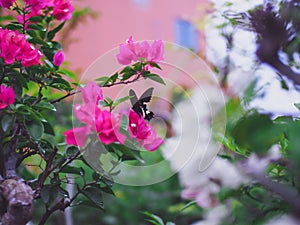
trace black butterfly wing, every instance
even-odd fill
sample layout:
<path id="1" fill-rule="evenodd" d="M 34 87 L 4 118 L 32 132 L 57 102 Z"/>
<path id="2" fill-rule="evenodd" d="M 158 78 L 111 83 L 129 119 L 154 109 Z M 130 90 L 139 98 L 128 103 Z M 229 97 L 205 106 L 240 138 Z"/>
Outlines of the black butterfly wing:
<path id="1" fill-rule="evenodd" d="M 132 108 L 140 117 L 143 116 L 143 110 L 139 102 L 139 99 L 137 97 L 135 92 L 133 91 L 135 90 L 130 89 L 129 94 L 131 98 L 130 99 L 132 106 Z"/>
<path id="2" fill-rule="evenodd" d="M 144 119 L 148 120 L 148 121 L 152 119 L 154 117 L 154 113 L 148 110 L 147 107 L 146 103 L 150 102 L 150 100 L 151 100 L 154 88 L 150 88 L 148 89 L 143 93 L 139 99 L 140 107 L 141 105 Z"/>
<path id="3" fill-rule="evenodd" d="M 132 105 L 132 109 L 141 117 L 141 115 L 144 119 L 149 120 L 150 120 L 154 117 L 154 113 L 148 110 L 147 107 L 146 103 L 150 102 L 154 88 L 149 88 L 143 93 L 139 99 L 137 98 L 136 94 L 132 89 L 129 91 L 129 95 L 131 96 L 130 100 Z"/>
<path id="4" fill-rule="evenodd" d="M 143 104 L 146 102 L 150 102 L 150 100 L 151 100 L 154 88 L 150 88 L 148 89 L 140 96 L 139 101 L 140 102 Z"/>

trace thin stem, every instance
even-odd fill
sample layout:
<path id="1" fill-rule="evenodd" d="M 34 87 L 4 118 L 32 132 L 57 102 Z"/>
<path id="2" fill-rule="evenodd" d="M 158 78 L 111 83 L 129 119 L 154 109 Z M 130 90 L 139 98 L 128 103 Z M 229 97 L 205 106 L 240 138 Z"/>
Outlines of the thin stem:
<path id="1" fill-rule="evenodd" d="M 80 92 L 80 90 L 75 90 L 77 91 L 70 92 L 64 96 L 61 97 L 57 99 L 50 102 L 52 104 L 58 103 L 59 102 L 65 99 L 66 98 L 71 96 Z"/>
<path id="2" fill-rule="evenodd" d="M 39 192 L 43 185 L 46 180 L 50 174 L 53 170 L 52 165 L 52 163 L 55 157 L 58 150 L 55 146 L 52 152 L 49 156 L 47 160 L 46 161 L 46 167 L 42 174 L 41 175 L 38 181 L 36 188 L 35 187 L 36 192 L 36 196 L 40 195 L 39 194 Z"/>
<path id="3" fill-rule="evenodd" d="M 42 94 L 42 90 L 44 86 L 42 84 L 39 89 L 38 96 L 38 98 L 32 103 L 32 107 L 33 106 L 39 103 L 41 100 L 43 96 Z"/>
<path id="4" fill-rule="evenodd" d="M 138 81 L 141 77 L 142 76 L 138 74 L 133 80 L 127 81 L 121 81 L 109 84 L 106 84 L 102 86 L 103 88 L 108 87 L 119 85 L 124 85 L 132 83 Z M 80 90 L 75 90 L 77 91 L 70 92 L 64 96 L 61 97 L 57 99 L 50 102 L 52 104 L 58 103 L 59 102 L 65 99 L 66 98 L 71 96 L 80 92 Z"/>

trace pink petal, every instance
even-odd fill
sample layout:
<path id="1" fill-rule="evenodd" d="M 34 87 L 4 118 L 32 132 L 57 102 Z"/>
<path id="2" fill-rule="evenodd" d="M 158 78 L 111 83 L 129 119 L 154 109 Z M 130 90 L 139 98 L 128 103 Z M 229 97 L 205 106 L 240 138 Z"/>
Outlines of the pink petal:
<path id="1" fill-rule="evenodd" d="M 80 127 L 74 128 L 64 132 L 63 134 L 66 138 L 66 143 L 69 145 L 73 145 L 81 147 L 83 147 L 86 143 L 87 138 L 90 132 L 90 131 L 89 127 L 85 126 L 84 127 Z"/>
<path id="2" fill-rule="evenodd" d="M 0 109 L 6 108 L 9 105 L 14 103 L 15 99 L 15 95 L 13 89 L 10 87 L 6 87 L 6 86 L 2 84 L 0 87 Z"/>
<path id="3" fill-rule="evenodd" d="M 57 51 L 54 56 L 53 59 L 53 63 L 55 66 L 59 66 L 63 63 L 64 59 L 64 55 L 63 55 L 62 51 Z"/>
<path id="4" fill-rule="evenodd" d="M 96 83 L 92 82 L 89 82 L 84 88 L 80 88 L 80 89 L 82 93 L 82 97 L 84 101 L 85 104 L 89 104 L 89 103 L 93 104 L 98 105 L 99 100 L 103 100 L 103 93 L 101 87 L 99 87 Z"/>

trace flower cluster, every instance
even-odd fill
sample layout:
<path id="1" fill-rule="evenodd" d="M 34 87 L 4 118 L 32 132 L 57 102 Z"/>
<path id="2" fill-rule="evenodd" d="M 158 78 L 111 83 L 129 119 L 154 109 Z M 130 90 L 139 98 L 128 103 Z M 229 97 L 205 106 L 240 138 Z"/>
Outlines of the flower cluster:
<path id="1" fill-rule="evenodd" d="M 126 139 L 126 135 L 120 132 L 120 123 L 122 115 L 115 115 L 107 110 L 100 109 L 98 106 L 99 101 L 103 99 L 102 89 L 96 84 L 90 81 L 85 88 L 81 88 L 82 96 L 84 103 L 83 105 L 75 104 L 74 107 L 74 111 L 76 116 L 81 122 L 85 123 L 85 126 L 74 128 L 64 132 L 67 144 L 82 147 L 86 144 L 88 136 L 92 132 L 96 133 L 99 140 L 105 144 L 110 144 L 116 142 L 124 144 Z M 130 110 L 128 115 L 129 119 L 129 134 L 131 138 L 138 142 L 140 146 L 150 151 L 154 151 L 163 143 L 163 139 L 157 136 L 153 128 L 144 119 L 139 117 L 138 114 Z"/>
<path id="2" fill-rule="evenodd" d="M 164 46 L 161 40 L 156 40 L 150 45 L 147 41 L 139 42 L 134 42 L 132 36 L 126 41 L 128 43 L 124 44 L 121 44 L 120 47 L 120 52 L 121 53 L 117 54 L 117 58 L 118 62 L 122 65 L 127 65 L 131 64 L 132 61 L 140 61 L 157 62 L 161 61 L 163 59 L 164 51 Z"/>
<path id="3" fill-rule="evenodd" d="M 71 0 L 23 0 L 25 4 L 25 10 L 26 14 L 18 16 L 19 23 L 23 23 L 29 19 L 30 17 L 35 16 L 43 15 L 44 12 L 49 13 L 54 16 L 55 19 L 60 20 L 67 20 L 71 19 L 74 8 Z M 12 6 L 16 0 L 0 0 L 0 6 L 4 8 L 8 8 Z"/>
<path id="4" fill-rule="evenodd" d="M 11 104 L 13 104 L 15 100 L 15 95 L 13 89 L 10 87 L 6 87 L 6 86 L 2 84 L 1 86 L 0 84 L 0 109 L 4 109 L 5 108 Z"/>
<path id="5" fill-rule="evenodd" d="M 70 144 L 82 147 L 86 144 L 87 138 L 89 134 L 93 131 L 97 134 L 100 141 L 105 144 L 109 144 L 118 141 L 121 143 L 124 143 L 126 136 L 120 133 L 118 125 L 119 119 L 110 112 L 106 110 L 101 110 L 98 106 L 99 101 L 103 99 L 102 89 L 96 84 L 91 81 L 85 88 L 81 88 L 82 95 L 84 103 L 83 105 L 74 104 L 74 111 L 77 118 L 86 125 L 82 127 L 74 128 L 65 132 L 66 140 L 67 144 Z"/>
<path id="6" fill-rule="evenodd" d="M 27 42 L 25 34 L 21 34 L 17 31 L 5 29 L 0 28 L 0 47 L 1 53 L 0 57 L 3 58 L 6 64 L 12 64 L 16 60 L 21 62 L 23 66 L 29 66 L 36 65 L 40 63 L 40 59 L 42 55 L 39 51 L 32 46 L 31 46 L 29 42 Z"/>

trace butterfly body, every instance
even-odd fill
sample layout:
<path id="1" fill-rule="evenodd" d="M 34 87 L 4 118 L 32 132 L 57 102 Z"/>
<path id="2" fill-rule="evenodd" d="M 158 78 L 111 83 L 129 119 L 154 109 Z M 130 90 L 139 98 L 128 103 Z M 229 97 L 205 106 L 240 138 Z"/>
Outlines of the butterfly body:
<path id="1" fill-rule="evenodd" d="M 129 94 L 131 97 L 130 102 L 131 100 L 132 108 L 139 116 L 144 118 L 144 119 L 149 121 L 150 120 L 153 118 L 154 118 L 154 113 L 147 109 L 147 107 L 146 103 L 150 102 L 150 101 L 152 97 L 153 89 L 155 88 L 149 88 L 142 94 L 140 98 L 138 98 L 135 92 L 131 89 L 130 88 Z"/>

